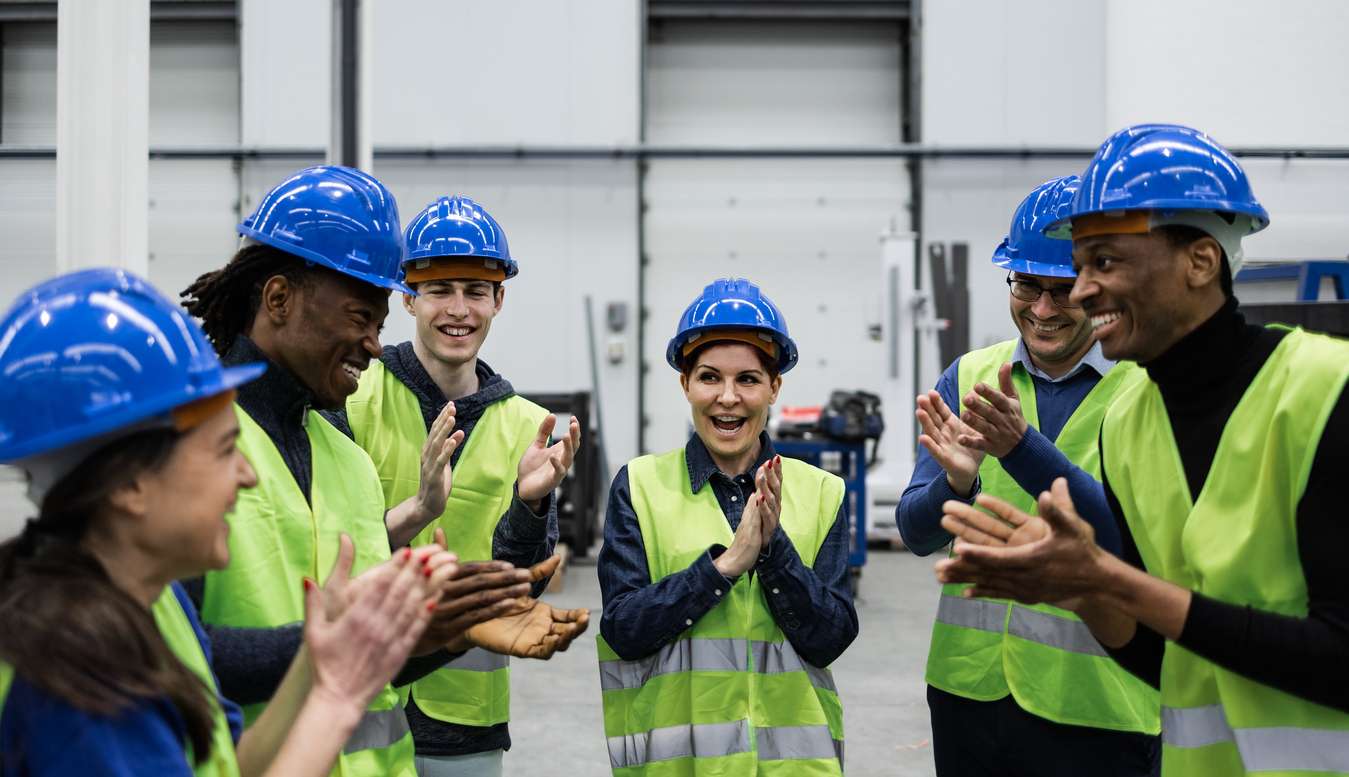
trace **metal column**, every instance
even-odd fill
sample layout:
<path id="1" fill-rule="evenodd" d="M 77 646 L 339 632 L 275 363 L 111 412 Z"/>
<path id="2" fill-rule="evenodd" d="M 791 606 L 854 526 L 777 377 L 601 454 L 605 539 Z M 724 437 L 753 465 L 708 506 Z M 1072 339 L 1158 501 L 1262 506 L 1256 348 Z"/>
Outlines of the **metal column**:
<path id="1" fill-rule="evenodd" d="M 333 76 L 332 129 L 328 158 L 330 162 L 371 171 L 373 154 L 368 107 L 372 83 L 371 59 L 368 55 L 372 39 L 373 3 L 368 0 L 333 0 L 333 46 L 332 50 Z"/>
<path id="2" fill-rule="evenodd" d="M 148 155 L 149 0 L 59 0 L 57 34 L 56 264 L 60 271 L 92 266 L 121 266 L 143 275 L 148 271 L 147 209 Z"/>

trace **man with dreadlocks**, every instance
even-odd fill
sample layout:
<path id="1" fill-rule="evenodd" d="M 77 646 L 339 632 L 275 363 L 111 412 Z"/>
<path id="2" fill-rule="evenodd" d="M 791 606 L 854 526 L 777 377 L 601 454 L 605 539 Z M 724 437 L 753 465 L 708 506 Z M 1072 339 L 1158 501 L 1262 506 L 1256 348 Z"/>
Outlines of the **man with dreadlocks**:
<path id="1" fill-rule="evenodd" d="M 380 182 L 359 170 L 327 165 L 298 171 L 266 195 L 255 213 L 238 226 L 246 244 L 223 269 L 202 276 L 182 294 L 188 311 L 202 319 L 204 330 L 225 364 L 267 362 L 269 377 L 239 392 L 235 409 L 241 429 L 238 445 L 258 473 L 258 487 L 241 491 L 230 517 L 231 568 L 209 573 L 189 586 L 214 645 L 213 663 L 224 693 L 244 704 L 245 719 L 255 719 L 276 690 L 302 640 L 303 597 L 300 579 L 331 569 L 341 533 L 354 540 L 357 572 L 388 557 L 443 511 L 452 481 L 448 462 L 463 436 L 450 434 L 452 415 L 438 419 L 443 433 L 430 439 L 422 454 L 422 482 L 418 494 L 386 512 L 378 474 L 366 453 L 322 418 L 317 410 L 341 408 L 370 360 L 380 353 L 379 338 L 391 290 L 410 292 L 400 279 L 403 244 L 395 200 Z M 419 651 L 427 656 L 410 662 L 396 682 L 403 685 L 450 660 L 446 646 L 467 649 L 465 632 L 474 625 L 519 612 L 533 582 L 550 574 L 555 563 L 519 570 L 504 561 L 461 565 L 462 572 L 444 586 L 440 605 Z M 333 774 L 414 776 L 413 743 L 397 694 L 390 685 L 377 696 L 343 750 Z M 544 653 L 563 648 L 585 626 L 582 621 L 522 634 L 516 642 Z"/>

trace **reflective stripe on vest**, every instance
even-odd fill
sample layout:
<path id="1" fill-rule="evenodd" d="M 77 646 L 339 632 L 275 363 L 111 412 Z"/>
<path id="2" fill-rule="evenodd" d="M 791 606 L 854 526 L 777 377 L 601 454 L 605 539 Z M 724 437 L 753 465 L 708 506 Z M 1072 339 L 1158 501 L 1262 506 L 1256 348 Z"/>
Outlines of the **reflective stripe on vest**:
<path id="1" fill-rule="evenodd" d="M 672 642 L 644 659 L 624 662 L 599 636 L 598 640 L 605 732 L 613 768 L 625 777 L 648 774 L 755 774 L 756 763 L 773 761 L 798 774 L 841 775 L 842 711 L 830 672 L 803 661 L 777 627 L 756 576 L 743 575 L 717 605 Z M 686 569 L 713 542 L 730 543 L 733 533 L 709 486 L 692 494 L 682 449 L 659 456 L 640 457 L 628 465 L 629 482 L 652 582 Z M 811 567 L 842 503 L 844 489 L 840 479 L 799 461 L 783 458 L 784 498 L 780 522 L 805 565 Z M 648 773 L 645 765 L 668 762 Z"/>
<path id="2" fill-rule="evenodd" d="M 746 719 L 732 722 L 676 726 L 608 738 L 607 743 L 612 769 L 640 766 L 653 762 L 664 761 L 680 758 L 708 758 L 750 752 L 749 723 Z"/>
<path id="3" fill-rule="evenodd" d="M 455 463 L 453 486 L 442 515 L 423 529 L 411 543 L 417 545 L 433 543 L 436 527 L 445 529 L 450 549 L 466 561 L 492 558 L 492 538 L 498 522 L 512 502 L 519 460 L 533 440 L 548 411 L 516 395 L 488 405 Z M 429 432 L 417 396 L 378 360 L 362 374 L 357 391 L 346 401 L 347 418 L 357 444 L 369 454 L 379 475 L 386 510 L 416 494 L 420 484 L 421 449 Z M 460 725 L 486 727 L 509 720 L 509 658 L 477 649 L 399 690 L 404 702 L 415 696 L 419 709 L 431 718 Z"/>
<path id="4" fill-rule="evenodd" d="M 1028 606 L 1002 600 L 966 598 L 961 594 L 968 586 L 947 584 L 939 600 L 926 674 L 929 684 L 970 700 L 991 701 L 1012 695 L 1020 707 L 1036 715 L 1058 723 L 1151 734 L 1160 731 L 1158 693 L 1114 663 L 1080 620 L 1070 612 L 1047 605 Z M 1107 407 L 1118 393 L 1146 377 L 1136 365 L 1125 363 L 1111 368 L 1079 403 L 1053 443 L 1069 461 L 1099 479 L 1098 428 Z M 997 386 L 999 368 L 1013 358 L 1018 340 L 1011 340 L 963 355 L 958 365 L 958 393 L 963 397 L 979 382 Z M 1032 514 L 1036 501 L 989 455 L 981 463 L 979 475 L 983 492 L 1003 499 Z M 1027 424 L 1039 428 L 1035 384 L 1022 363 L 1013 365 L 1012 379 Z"/>
<path id="5" fill-rule="evenodd" d="M 1192 497 L 1163 397 L 1155 383 L 1146 382 L 1120 395 L 1107 416 L 1101 436 L 1106 473 L 1148 573 L 1228 604 L 1294 617 L 1307 617 L 1308 597 L 1300 560 L 1295 518 L 1327 420 L 1349 380 L 1349 343 L 1296 329 L 1285 335 L 1255 376 L 1226 422 L 1197 501 Z M 1164 705 L 1162 773 L 1168 777 L 1225 777 L 1232 774 L 1301 775 L 1307 772 L 1349 775 L 1349 714 L 1299 698 L 1242 676 L 1168 641 L 1162 661 L 1161 694 Z"/>
<path id="6" fill-rule="evenodd" d="M 197 634 L 172 587 L 165 588 L 150 610 L 165 643 L 183 665 L 192 672 L 209 692 L 209 703 L 212 717 L 211 754 L 203 763 L 193 766 L 194 777 L 238 777 L 239 771 L 232 733 L 219 700 L 217 682 L 209 666 Z M 195 761 L 190 743 L 185 743 L 185 755 L 190 765 Z"/>
<path id="7" fill-rule="evenodd" d="M 749 670 L 748 641 L 743 639 L 722 639 L 691 638 L 678 640 L 664 646 L 647 658 L 630 661 L 602 659 L 600 663 L 601 687 L 603 691 L 639 688 L 655 677 L 678 672 L 701 671 L 720 671 L 743 672 Z"/>
<path id="8" fill-rule="evenodd" d="M 837 759 L 842 765 L 843 757 L 843 741 L 833 739 L 828 726 L 798 726 L 761 728 L 755 730 L 758 756 L 761 761 L 790 760 L 814 760 Z"/>
<path id="9" fill-rule="evenodd" d="M 366 453 L 314 411 L 307 411 L 304 423 L 311 450 L 312 482 L 310 500 L 306 500 L 269 435 L 237 404 L 235 408 L 240 427 L 238 446 L 258 474 L 258 486 L 240 491 L 234 510 L 228 516 L 231 559 L 227 568 L 206 573 L 201 614 L 204 623 L 247 628 L 273 628 L 303 621 L 305 610 L 302 577 L 324 582 L 333 567 L 342 533 L 350 535 L 355 549 L 353 576 L 389 558 L 387 531 L 383 520 L 384 506 L 377 476 Z M 372 701 L 357 730 L 359 735 L 347 743 L 332 772 L 343 777 L 384 776 L 415 777 L 412 740 L 404 718 L 401 728 L 391 720 L 403 716 L 397 693 L 387 685 Z M 251 723 L 263 711 L 264 703 L 244 706 L 245 719 Z"/>
<path id="10" fill-rule="evenodd" d="M 950 625 L 1002 634 L 1005 625 L 1006 633 L 1033 642 L 1062 650 L 1101 657 L 1109 657 L 1084 622 L 1060 617 L 1048 612 L 1021 607 L 1012 607 L 1010 619 L 1007 614 L 1008 608 L 1005 602 L 943 594 L 939 601 L 937 620 Z"/>
<path id="11" fill-rule="evenodd" d="M 1174 748 L 1200 748 L 1223 743 L 1234 743 L 1247 769 L 1253 772 L 1282 771 L 1349 772 L 1349 730 L 1317 729 L 1290 727 L 1245 728 L 1233 730 L 1220 703 L 1196 708 L 1163 707 L 1163 743 Z"/>
<path id="12" fill-rule="evenodd" d="M 694 671 L 749 671 L 751 654 L 755 671 L 762 674 L 775 674 L 798 671 L 805 672 L 815 687 L 837 692 L 831 672 L 803 661 L 788 642 L 778 643 L 732 639 L 689 638 L 670 643 L 648 658 L 631 661 L 602 659 L 600 663 L 601 690 L 615 690 L 639 688 L 655 677 L 672 673 Z"/>
<path id="13" fill-rule="evenodd" d="M 349 754 L 368 749 L 375 749 L 388 747 L 398 742 L 411 732 L 404 711 L 399 706 L 388 709 L 375 711 L 367 710 L 356 728 L 343 747 L 343 752 Z"/>
<path id="14" fill-rule="evenodd" d="M 636 734 L 608 738 L 607 744 L 612 769 L 625 768 L 681 758 L 712 758 L 751 752 L 749 721 L 739 720 L 734 722 L 669 727 Z M 762 727 L 754 730 L 757 746 L 757 757 L 760 761 L 837 759 L 841 764 L 843 760 L 843 742 L 833 739 L 828 726 Z"/>
<path id="15" fill-rule="evenodd" d="M 509 664 L 509 657 L 504 655 L 491 652 L 480 648 L 474 647 L 459 657 L 455 659 L 448 665 L 459 671 L 476 672 L 491 672 L 507 668 Z"/>

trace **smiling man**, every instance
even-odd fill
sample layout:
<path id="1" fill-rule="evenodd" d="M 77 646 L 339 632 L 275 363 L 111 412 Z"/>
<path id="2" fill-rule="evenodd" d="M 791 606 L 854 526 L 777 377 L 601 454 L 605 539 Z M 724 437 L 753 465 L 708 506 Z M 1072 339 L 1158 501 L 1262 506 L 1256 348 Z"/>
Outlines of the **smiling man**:
<path id="1" fill-rule="evenodd" d="M 464 196 L 439 197 L 411 220 L 407 228 L 406 281 L 415 292 L 402 294 L 403 308 L 417 320 L 414 340 L 383 349 L 341 412 L 327 416 L 370 455 L 379 474 L 386 504 L 392 512 L 418 495 L 423 448 L 444 441 L 450 418 L 462 443 L 450 451 L 455 483 L 444 509 L 424 525 L 418 542 L 430 542 L 436 529 L 444 530 L 450 549 L 466 560 L 499 559 L 524 567 L 549 558 L 558 537 L 557 506 L 552 494 L 570 468 L 581 434 L 575 417 L 560 441 L 549 446 L 556 418 L 545 409 L 517 395 L 510 383 L 478 357 L 505 299 L 504 282 L 519 272 L 500 224 L 476 202 Z M 418 771 L 424 777 L 501 775 L 504 751 L 510 747 L 508 657 L 477 647 L 402 691 L 416 746 Z M 546 579 L 535 583 L 535 596 L 546 587 Z"/>
<path id="2" fill-rule="evenodd" d="M 415 534 L 425 516 L 441 513 L 449 486 L 448 472 L 438 466 L 417 498 L 386 512 L 379 478 L 367 454 L 324 420 L 318 410 L 339 408 L 358 385 L 358 376 L 379 352 L 379 338 L 391 290 L 408 290 L 400 278 L 404 247 L 395 200 L 380 182 L 359 170 L 324 165 L 297 171 L 263 197 L 256 211 L 238 226 L 246 243 L 223 268 L 203 275 L 182 294 L 188 311 L 202 320 L 203 329 L 226 365 L 266 362 L 266 379 L 240 387 L 234 408 L 240 427 L 238 445 L 258 474 L 258 486 L 242 490 L 229 517 L 231 565 L 187 584 L 213 642 L 212 661 L 223 692 L 242 704 L 249 723 L 264 713 L 302 642 L 303 577 L 319 580 L 332 567 L 341 534 L 352 537 L 357 572 L 390 557 L 390 534 Z M 459 640 L 468 627 L 518 610 L 516 599 L 528 593 L 531 570 L 460 565 L 460 572 L 444 588 L 440 606 L 419 652 L 431 655 L 426 666 L 405 668 L 404 676 L 423 674 L 449 657 L 438 647 Z M 413 776 L 413 740 L 396 692 L 390 685 L 377 696 L 341 754 L 334 772 L 344 777 Z M 449 438 L 426 459 L 441 462 L 457 440 Z"/>
<path id="3" fill-rule="evenodd" d="M 953 537 L 940 525 L 945 500 L 971 501 L 982 491 L 1031 509 L 1034 497 L 1057 477 L 1068 476 L 1101 503 L 1096 438 L 1103 412 L 1116 393 L 1140 377 L 1134 365 L 1117 365 L 1103 356 L 1083 308 L 1068 298 L 1074 284 L 1071 247 L 1041 235 L 1042 227 L 1062 214 L 1079 186 L 1076 175 L 1040 184 L 1018 207 L 1008 235 L 993 254 L 993 264 L 1006 270 L 1011 314 L 1021 337 L 963 355 L 944 372 L 935 390 L 919 397 L 917 414 L 923 428 L 917 466 L 897 510 L 897 522 L 907 546 L 922 556 L 946 546 Z M 1159 759 L 1157 693 L 1113 662 L 1092 638 L 1086 626 L 1070 612 L 1045 605 L 1033 607 L 967 597 L 962 585 L 947 585 L 940 598 L 926 672 L 937 773 L 943 777 L 1083 774 L 1128 775 L 1152 775 Z M 1118 550 L 1118 533 L 1111 522 L 1102 522 L 1099 533 L 1103 545 Z"/>
<path id="4" fill-rule="evenodd" d="M 1349 523 L 1344 520 L 1343 479 L 1349 464 L 1349 343 L 1303 330 L 1248 325 L 1238 311 L 1231 282 L 1242 263 L 1242 238 L 1265 227 L 1269 220 L 1238 161 L 1208 135 L 1178 125 L 1138 125 L 1107 138 L 1083 175 L 1084 185 L 1051 234 L 1070 233 L 1078 276 L 1071 298 L 1087 311 L 1108 357 L 1137 360 L 1148 377 L 1120 394 L 1103 419 L 1099 445 L 1106 500 L 1123 533 L 1123 558 L 1102 552 L 1083 516 L 1095 509 L 1059 483 L 1039 498 L 1039 518 L 1002 501 L 980 498 L 980 504 L 1003 520 L 951 501 L 943 524 L 961 535 L 953 558 L 938 563 L 938 579 L 971 583 L 980 595 L 1069 603 L 1119 662 L 1161 689 L 1164 776 L 1211 777 L 1251 774 L 1349 774 L 1349 590 L 1343 570 L 1343 549 L 1349 545 Z"/>

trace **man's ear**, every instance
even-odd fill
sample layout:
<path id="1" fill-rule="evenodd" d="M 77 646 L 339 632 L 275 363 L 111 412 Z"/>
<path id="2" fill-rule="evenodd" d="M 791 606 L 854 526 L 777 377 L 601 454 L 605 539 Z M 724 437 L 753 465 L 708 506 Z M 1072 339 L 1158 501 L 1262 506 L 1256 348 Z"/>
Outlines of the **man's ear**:
<path id="1" fill-rule="evenodd" d="M 1206 235 L 1190 243 L 1185 249 L 1186 271 L 1187 281 L 1192 288 L 1201 288 L 1212 283 L 1221 283 L 1223 259 L 1223 251 L 1219 243 L 1213 238 Z"/>
<path id="2" fill-rule="evenodd" d="M 407 293 L 403 293 L 402 296 L 403 307 L 408 314 L 415 316 L 414 304 L 415 300 L 415 296 Z"/>
<path id="3" fill-rule="evenodd" d="M 504 302 L 505 288 L 504 283 L 496 283 L 495 296 L 494 314 L 499 314 L 502 308 Z"/>
<path id="4" fill-rule="evenodd" d="M 264 284 L 261 292 L 260 311 L 265 314 L 273 327 L 280 328 L 298 311 L 298 288 L 286 276 L 277 274 L 270 277 Z"/>

